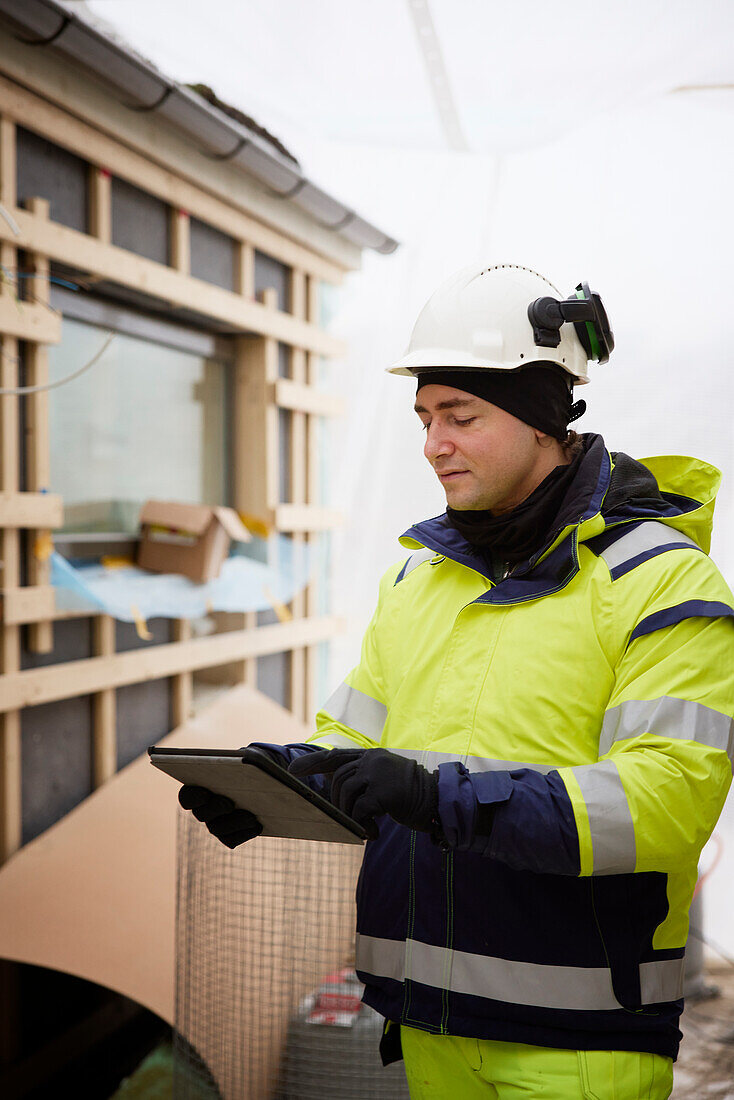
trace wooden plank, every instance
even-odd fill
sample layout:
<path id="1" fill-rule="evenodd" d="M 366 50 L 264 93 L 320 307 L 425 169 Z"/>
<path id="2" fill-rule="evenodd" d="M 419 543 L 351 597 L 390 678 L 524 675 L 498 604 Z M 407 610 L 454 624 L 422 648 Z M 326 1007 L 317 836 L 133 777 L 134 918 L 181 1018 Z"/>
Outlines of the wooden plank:
<path id="1" fill-rule="evenodd" d="M 279 504 L 275 510 L 276 529 L 282 532 L 315 532 L 329 530 L 339 527 L 343 522 L 343 516 L 337 511 L 309 504 L 300 505 L 296 504 Z"/>
<path id="2" fill-rule="evenodd" d="M 61 337 L 61 317 L 47 307 L 33 302 L 17 300 L 6 296 L 0 296 L 0 332 L 6 336 L 29 341 L 36 341 L 48 344 L 59 344 Z M 8 226 L 8 243 L 12 238 L 12 234 Z"/>
<path id="3" fill-rule="evenodd" d="M 90 275 L 154 296 L 171 305 L 205 315 L 223 324 L 235 332 L 258 334 L 315 352 L 326 357 L 343 356 L 346 350 L 345 344 L 311 324 L 259 302 L 182 273 L 54 222 L 49 222 L 17 207 L 9 211 L 21 231 L 17 238 L 4 219 L 0 219 L 0 238 L 28 251 L 44 255 Z"/>
<path id="4" fill-rule="evenodd" d="M 235 265 L 235 288 L 237 293 L 247 298 L 255 298 L 255 251 L 251 244 L 244 242 L 238 242 L 236 250 Z"/>
<path id="5" fill-rule="evenodd" d="M 7 625 L 16 625 L 36 622 L 54 616 L 56 608 L 56 589 L 51 585 L 44 586 L 38 585 L 4 589 L 0 590 L 0 599 L 2 603 L 2 621 Z"/>
<path id="6" fill-rule="evenodd" d="M 262 222 L 247 212 L 176 174 L 150 157 L 134 151 L 117 137 L 106 134 L 72 114 L 17 84 L 5 76 L 0 76 L 0 101 L 9 126 L 15 121 L 80 156 L 158 197 L 175 208 L 183 209 L 225 233 L 247 242 L 289 266 L 298 266 L 334 285 L 339 285 L 343 280 L 346 269 Z M 3 202 L 15 206 L 15 196 L 4 196 Z M 77 110 L 82 106 L 76 96 L 74 105 Z"/>
<path id="7" fill-rule="evenodd" d="M 57 528 L 63 526 L 63 505 L 62 496 L 55 494 L 31 492 L 0 492 L 0 528 Z"/>
<path id="8" fill-rule="evenodd" d="M 190 218 L 188 213 L 181 209 L 172 207 L 170 211 L 171 241 L 171 255 L 170 259 L 171 265 L 176 271 L 186 275 L 190 274 Z"/>
<path id="9" fill-rule="evenodd" d="M 93 770 L 93 784 L 96 789 L 113 776 L 117 770 L 117 745 L 116 694 L 114 688 L 107 688 L 93 694 L 93 744 L 92 748 Z M 93 652 L 96 657 L 111 656 L 115 651 L 115 619 L 107 615 L 97 615 L 93 620 Z"/>
<path id="10" fill-rule="evenodd" d="M 21 766 L 21 726 L 19 710 L 10 710 L 0 715 L 0 863 L 20 848 L 22 839 Z M 3 499 L 16 499 L 19 486 L 19 398 L 11 395 L 0 396 L 0 518 Z M 11 208 L 16 202 L 16 152 L 14 123 L 4 116 L 0 120 L 0 201 Z M 3 588 L 16 589 L 20 584 L 20 531 L 0 528 L 0 573 Z M 6 674 L 18 672 L 20 668 L 20 630 L 18 626 L 0 623 L 0 683 Z M 0 322 L 0 351 L 0 389 L 15 389 L 19 382 L 17 341 L 7 335 Z M 0 310 L 15 304 L 17 280 L 11 281 L 16 268 L 16 249 L 4 241 L 0 246 L 0 262 L 11 275 L 0 284 Z M 12 1006 L 12 991 L 8 990 L 7 1008 Z"/>
<path id="11" fill-rule="evenodd" d="M 105 243 L 110 243 L 112 238 L 111 195 L 111 176 L 108 170 L 90 164 L 89 179 L 89 231 L 92 236 Z"/>
<path id="12" fill-rule="evenodd" d="M 342 416 L 345 411 L 344 401 L 336 395 L 316 390 L 313 386 L 294 380 L 279 378 L 274 386 L 272 398 L 275 404 L 282 408 L 286 408 L 316 416 L 331 417 Z M 298 350 L 294 349 L 294 360 Z"/>
<path id="13" fill-rule="evenodd" d="M 174 730 L 189 719 L 193 713 L 193 673 L 189 670 L 181 672 L 172 678 L 171 687 L 171 717 Z M 192 636 L 191 622 L 186 619 L 178 619 L 173 622 L 173 641 L 180 643 L 190 640 Z"/>
<path id="14" fill-rule="evenodd" d="M 50 481 L 49 395 L 47 389 L 41 389 L 25 397 L 26 422 L 25 427 L 26 485 L 31 492 L 48 493 Z M 44 527 L 29 532 L 27 543 L 27 572 L 29 586 L 47 586 L 50 581 L 50 531 Z M 49 272 L 49 259 L 43 254 L 29 253 L 26 263 L 33 277 L 29 282 L 34 299 L 40 306 L 48 307 L 50 295 Z M 27 343 L 26 375 L 29 386 L 46 387 L 49 381 L 48 348 L 37 341 Z M 31 623 L 28 630 L 28 649 L 34 653 L 50 653 L 53 649 L 53 626 L 50 620 Z M 27 201 L 28 211 L 38 222 L 47 223 L 49 214 L 49 201 L 43 198 L 33 197 Z"/>
<path id="15" fill-rule="evenodd" d="M 306 499 L 312 507 L 319 507 L 321 486 L 320 480 L 319 425 L 316 415 L 310 415 L 307 419 L 306 457 L 307 477 Z M 315 646 L 306 648 L 305 661 L 305 722 L 310 725 L 314 723 L 320 701 L 318 695 L 320 660 L 319 649 Z M 310 275 L 307 280 L 306 291 L 306 317 L 312 323 L 320 323 L 320 281 L 315 277 Z M 318 614 L 320 598 L 318 580 L 312 579 L 306 590 L 304 614 L 308 617 Z M 309 353 L 306 357 L 306 382 L 314 391 L 318 382 L 320 362 L 317 356 Z M 319 534 L 309 532 L 306 536 L 307 545 L 315 547 Z"/>
<path id="16" fill-rule="evenodd" d="M 15 123 L 12 117 L 7 113 L 3 102 L 3 114 L 0 120 L 0 200 L 5 206 L 14 207 L 17 203 L 16 183 L 17 179 L 16 158 L 16 146 Z"/>
<path id="17" fill-rule="evenodd" d="M 67 662 L 36 669 L 8 673 L 4 676 L 0 696 L 0 712 L 6 712 L 80 695 L 91 694 L 124 685 L 158 679 L 225 663 L 320 643 L 344 629 L 344 624 L 334 617 L 325 616 L 291 621 L 245 630 L 153 646 L 143 649 Z"/>
<path id="18" fill-rule="evenodd" d="M 306 501 L 306 416 L 302 408 L 297 406 L 292 409 L 290 420 L 290 473 L 291 503 L 303 505 Z M 278 379 L 273 400 L 281 407 L 288 407 L 281 399 L 296 396 L 309 398 L 306 383 L 306 354 L 301 348 L 292 348 L 291 353 L 291 379 Z M 306 692 L 306 652 L 304 647 L 291 652 L 290 709 L 300 720 L 304 719 Z M 305 319 L 307 307 L 306 295 L 307 287 L 307 275 L 302 269 L 294 268 L 291 273 L 290 297 L 293 314 Z M 290 610 L 295 618 L 303 618 L 305 614 L 305 596 L 303 592 L 297 592 L 290 605 Z M 292 535 L 294 558 L 303 553 L 305 546 L 305 536 L 298 531 Z"/>

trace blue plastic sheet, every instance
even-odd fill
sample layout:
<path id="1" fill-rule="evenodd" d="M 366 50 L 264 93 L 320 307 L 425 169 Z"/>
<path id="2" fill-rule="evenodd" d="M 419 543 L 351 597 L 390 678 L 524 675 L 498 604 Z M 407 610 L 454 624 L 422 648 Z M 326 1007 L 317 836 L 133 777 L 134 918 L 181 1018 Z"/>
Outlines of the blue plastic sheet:
<path id="1" fill-rule="evenodd" d="M 95 563 L 69 561 L 55 551 L 51 556 L 51 580 L 56 589 L 56 603 L 59 610 L 99 612 L 130 622 L 159 617 L 199 619 L 212 611 L 256 611 L 287 604 L 306 586 L 315 569 L 317 553 L 313 545 L 296 545 L 285 536 L 274 536 L 267 540 L 256 539 L 246 545 L 246 554 L 238 546 L 230 557 L 226 559 L 217 578 L 207 583 L 196 583 L 178 574 L 160 574 L 141 569 L 133 565 L 113 566 Z"/>

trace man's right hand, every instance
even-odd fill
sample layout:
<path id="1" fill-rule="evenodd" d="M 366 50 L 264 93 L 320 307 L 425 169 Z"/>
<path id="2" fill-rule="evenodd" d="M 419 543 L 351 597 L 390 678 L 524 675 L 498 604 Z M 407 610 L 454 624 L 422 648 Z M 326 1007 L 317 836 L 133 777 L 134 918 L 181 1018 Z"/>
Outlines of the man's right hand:
<path id="1" fill-rule="evenodd" d="M 203 787 L 183 784 L 179 791 L 179 802 L 184 809 L 191 810 L 197 819 L 205 824 L 210 833 L 231 849 L 259 835 L 263 830 L 263 826 L 256 816 L 244 809 L 238 809 L 230 798 L 215 793 Z"/>

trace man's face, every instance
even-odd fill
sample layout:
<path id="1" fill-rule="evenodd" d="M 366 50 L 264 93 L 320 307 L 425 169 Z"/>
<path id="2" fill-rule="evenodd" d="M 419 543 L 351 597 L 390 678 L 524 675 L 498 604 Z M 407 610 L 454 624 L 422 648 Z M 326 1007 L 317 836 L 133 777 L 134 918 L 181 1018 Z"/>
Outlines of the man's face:
<path id="1" fill-rule="evenodd" d="M 528 496 L 545 475 L 541 470 L 549 457 L 539 441 L 547 437 L 502 409 L 464 391 L 443 385 L 431 384 L 420 387 L 414 407 L 426 430 L 424 453 L 437 475 L 445 491 L 448 506 L 456 510 L 489 510 L 500 513 L 513 508 Z"/>

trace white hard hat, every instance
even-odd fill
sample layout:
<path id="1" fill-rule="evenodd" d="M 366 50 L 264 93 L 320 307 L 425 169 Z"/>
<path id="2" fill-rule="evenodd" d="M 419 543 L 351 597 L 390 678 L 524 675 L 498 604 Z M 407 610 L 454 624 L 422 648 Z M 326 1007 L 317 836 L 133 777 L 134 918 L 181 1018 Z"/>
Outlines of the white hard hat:
<path id="1" fill-rule="evenodd" d="M 542 361 L 555 363 L 580 383 L 588 382 L 588 357 L 605 361 L 613 346 L 613 337 L 600 299 L 583 284 L 578 287 L 574 301 L 566 300 L 553 284 L 535 271 L 518 265 L 501 264 L 488 267 L 468 267 L 456 274 L 435 291 L 422 310 L 415 324 L 406 354 L 386 370 L 390 373 L 412 375 L 424 370 L 469 369 L 511 370 Z M 528 313 L 534 304 L 546 303 L 540 321 L 532 324 Z M 548 306 L 553 317 L 548 320 Z"/>

